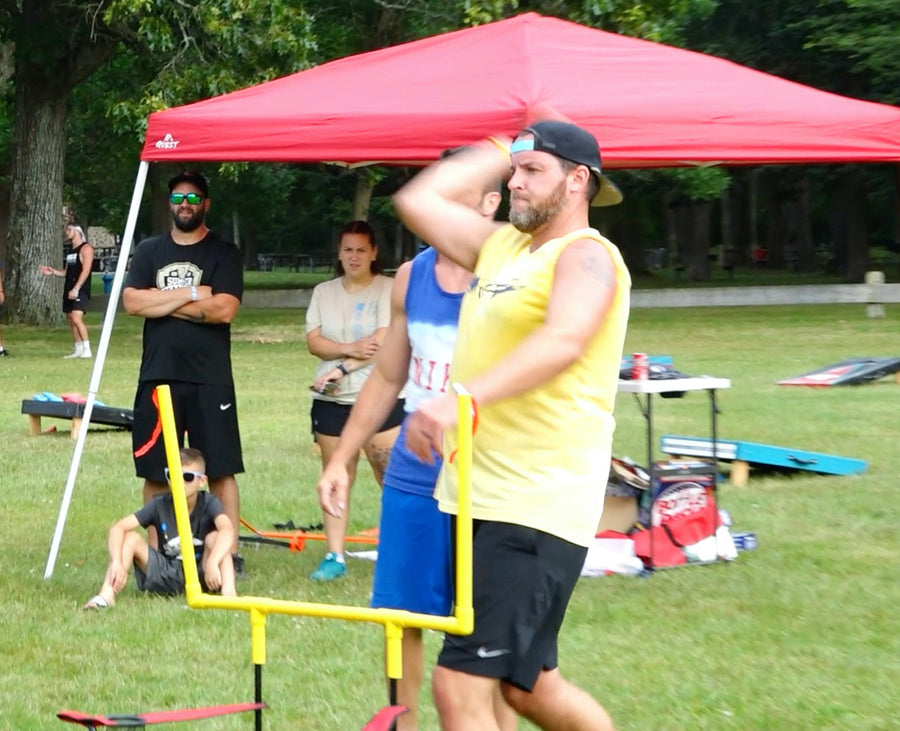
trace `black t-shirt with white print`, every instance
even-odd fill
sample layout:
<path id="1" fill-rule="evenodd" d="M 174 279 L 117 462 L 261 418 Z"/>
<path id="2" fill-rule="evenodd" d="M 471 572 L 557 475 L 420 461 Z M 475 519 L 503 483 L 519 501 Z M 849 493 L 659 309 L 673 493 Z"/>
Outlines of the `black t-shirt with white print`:
<path id="1" fill-rule="evenodd" d="M 139 380 L 229 385 L 233 383 L 230 356 L 230 324 L 197 323 L 170 316 L 145 319 L 143 334 L 143 354 Z M 135 249 L 125 287 L 162 289 L 206 285 L 211 286 L 213 294 L 226 293 L 241 299 L 243 292 L 243 269 L 240 251 L 236 246 L 210 231 L 203 240 L 191 245 L 177 245 L 169 233 L 145 239 Z"/>

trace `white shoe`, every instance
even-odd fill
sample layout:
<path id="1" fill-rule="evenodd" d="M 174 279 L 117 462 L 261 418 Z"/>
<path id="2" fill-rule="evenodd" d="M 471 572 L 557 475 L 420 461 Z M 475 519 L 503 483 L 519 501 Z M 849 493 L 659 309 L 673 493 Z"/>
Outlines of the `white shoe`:
<path id="1" fill-rule="evenodd" d="M 81 351 L 77 350 L 65 356 L 62 357 L 65 359 L 70 359 L 79 358 L 83 357 Z"/>
<path id="2" fill-rule="evenodd" d="M 93 357 L 91 351 L 87 350 L 88 351 L 84 351 L 77 356 L 74 357 L 86 358 L 89 359 Z"/>

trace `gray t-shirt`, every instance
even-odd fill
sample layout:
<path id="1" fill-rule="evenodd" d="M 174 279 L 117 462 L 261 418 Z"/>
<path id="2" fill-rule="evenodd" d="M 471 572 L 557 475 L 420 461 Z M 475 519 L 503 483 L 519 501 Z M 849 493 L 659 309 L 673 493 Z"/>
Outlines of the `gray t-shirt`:
<path id="1" fill-rule="evenodd" d="M 314 289 L 306 316 L 306 334 L 318 328 L 323 337 L 339 343 L 351 343 L 373 334 L 379 329 L 387 327 L 390 321 L 392 278 L 377 274 L 366 288 L 354 293 L 348 293 L 339 278 L 319 284 Z M 338 389 L 330 395 L 314 394 L 313 398 L 353 405 L 372 368 L 371 364 L 340 378 Z M 332 370 L 341 359 L 321 361 L 317 370 L 316 379 Z"/>

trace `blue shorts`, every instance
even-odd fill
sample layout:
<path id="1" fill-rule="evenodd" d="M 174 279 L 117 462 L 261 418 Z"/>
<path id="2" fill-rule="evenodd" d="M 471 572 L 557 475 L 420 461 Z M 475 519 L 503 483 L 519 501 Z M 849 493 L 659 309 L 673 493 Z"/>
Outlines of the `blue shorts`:
<path id="1" fill-rule="evenodd" d="M 435 498 L 398 490 L 386 484 L 383 489 L 379 533 L 378 556 L 374 573 L 372 607 L 400 609 L 412 612 L 441 616 L 449 616 L 453 599 L 450 516 L 439 511 Z"/>

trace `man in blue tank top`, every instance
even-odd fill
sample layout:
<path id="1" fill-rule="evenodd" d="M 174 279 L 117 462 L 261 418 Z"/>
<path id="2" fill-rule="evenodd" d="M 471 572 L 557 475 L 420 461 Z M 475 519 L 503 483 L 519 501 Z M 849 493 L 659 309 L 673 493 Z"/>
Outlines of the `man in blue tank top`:
<path id="1" fill-rule="evenodd" d="M 323 509 L 335 516 L 345 510 L 349 480 L 345 466 L 385 419 L 404 386 L 406 415 L 414 412 L 423 399 L 446 392 L 450 386 L 449 371 L 455 340 L 460 303 L 473 274 L 429 247 L 398 269 L 392 291 L 390 325 L 371 374 L 365 384 L 341 434 L 338 449 L 326 467 L 316 488 Z M 406 448 L 405 421 L 392 449 L 384 481 L 377 557 L 371 606 L 444 616 L 453 610 L 450 517 L 439 511 L 432 493 L 440 470 L 440 459 L 429 465 L 422 462 Z M 418 696 L 423 674 L 424 658 L 421 628 L 405 628 L 402 640 L 402 676 L 397 687 L 397 702 L 409 709 L 396 720 L 396 731 L 416 731 Z M 483 190 L 472 190 L 468 203 L 485 217 L 493 218 L 501 199 L 498 183 Z M 516 717 L 498 696 L 500 729 L 507 731 L 516 727 Z"/>

